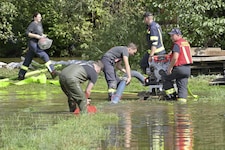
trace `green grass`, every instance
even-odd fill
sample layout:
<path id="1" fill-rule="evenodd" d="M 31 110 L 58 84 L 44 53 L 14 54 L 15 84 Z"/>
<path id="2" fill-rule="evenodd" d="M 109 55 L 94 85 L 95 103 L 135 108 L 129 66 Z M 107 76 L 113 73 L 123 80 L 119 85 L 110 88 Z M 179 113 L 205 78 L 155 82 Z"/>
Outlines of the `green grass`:
<path id="1" fill-rule="evenodd" d="M 74 150 L 72 149 L 80 150 L 84 150 L 89 149 L 92 147 L 95 149 L 101 145 L 101 141 L 107 138 L 109 131 L 104 128 L 105 125 L 111 123 L 116 123 L 118 117 L 114 114 L 107 114 L 99 113 L 92 115 L 84 114 L 79 116 L 75 116 L 70 114 L 66 115 L 57 115 L 35 114 L 31 114 L 13 114 L 9 117 L 3 118 L 6 123 L 0 125 L 1 129 L 1 136 L 0 149 L 9 150 L 21 149 L 26 150 L 41 150 L 39 149 L 48 150 Z M 52 119 L 52 122 L 48 121 Z M 43 123 L 46 121 L 46 124 Z"/>
<path id="2" fill-rule="evenodd" d="M 218 102 L 223 101 L 225 96 L 225 86 L 223 85 L 209 85 L 209 82 L 219 77 L 216 75 L 200 75 L 202 76 L 193 77 L 189 79 L 189 86 L 193 93 L 199 95 L 199 101 L 206 102 L 211 102 L 209 101 Z"/>

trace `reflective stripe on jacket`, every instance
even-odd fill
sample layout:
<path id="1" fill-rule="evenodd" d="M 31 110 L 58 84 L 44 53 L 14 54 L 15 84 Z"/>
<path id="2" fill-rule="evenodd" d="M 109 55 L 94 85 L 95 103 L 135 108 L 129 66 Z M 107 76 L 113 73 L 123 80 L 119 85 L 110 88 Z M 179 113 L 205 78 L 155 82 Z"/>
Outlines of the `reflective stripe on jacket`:
<path id="1" fill-rule="evenodd" d="M 177 44 L 179 46 L 180 50 L 179 56 L 177 61 L 174 66 L 179 66 L 188 64 L 192 64 L 193 62 L 192 58 L 190 45 L 187 41 L 182 38 L 180 39 L 173 44 Z M 172 55 L 171 56 L 172 58 Z"/>

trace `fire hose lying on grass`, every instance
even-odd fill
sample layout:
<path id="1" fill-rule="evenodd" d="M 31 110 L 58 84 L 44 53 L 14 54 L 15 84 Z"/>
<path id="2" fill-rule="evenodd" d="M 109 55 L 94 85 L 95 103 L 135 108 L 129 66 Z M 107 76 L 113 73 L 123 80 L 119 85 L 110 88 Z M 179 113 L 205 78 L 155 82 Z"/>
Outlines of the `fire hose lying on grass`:
<path id="1" fill-rule="evenodd" d="M 149 76 L 146 78 L 140 73 L 136 71 L 132 70 L 131 72 L 131 76 L 137 78 L 143 85 L 148 86 L 150 87 L 149 91 L 143 93 L 142 96 L 146 99 L 151 95 L 152 95 L 156 96 L 161 94 L 163 86 L 162 76 L 166 74 L 167 69 L 170 63 L 170 60 L 169 55 L 157 55 L 159 56 L 155 56 L 152 58 L 152 62 L 149 63 L 149 68 L 146 69 L 146 74 Z M 123 77 L 119 85 L 118 86 L 116 93 L 112 96 L 111 102 L 115 104 L 116 103 L 118 103 L 126 86 L 126 77 Z M 193 94 L 188 86 L 188 94 L 197 100 L 198 96 Z M 176 85 L 174 81 L 174 86 L 176 89 Z"/>

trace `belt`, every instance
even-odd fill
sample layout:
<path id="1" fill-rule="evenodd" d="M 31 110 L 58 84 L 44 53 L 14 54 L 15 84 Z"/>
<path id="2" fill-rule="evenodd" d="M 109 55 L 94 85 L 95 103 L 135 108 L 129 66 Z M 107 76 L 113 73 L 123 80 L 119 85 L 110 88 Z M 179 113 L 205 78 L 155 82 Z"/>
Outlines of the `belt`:
<path id="1" fill-rule="evenodd" d="M 190 64 L 182 64 L 184 65 L 179 65 L 182 66 L 190 66 Z"/>
<path id="2" fill-rule="evenodd" d="M 174 69 L 176 67 L 189 66 L 192 64 L 182 64 L 184 65 L 174 66 Z"/>

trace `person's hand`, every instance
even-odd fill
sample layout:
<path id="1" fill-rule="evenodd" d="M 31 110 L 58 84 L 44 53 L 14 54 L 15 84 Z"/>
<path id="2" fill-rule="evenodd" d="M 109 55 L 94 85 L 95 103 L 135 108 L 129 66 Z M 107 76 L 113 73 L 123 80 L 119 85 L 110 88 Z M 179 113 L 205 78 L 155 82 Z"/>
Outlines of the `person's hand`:
<path id="1" fill-rule="evenodd" d="M 41 35 L 37 35 L 37 39 L 39 39 L 47 37 L 47 35 L 43 34 Z"/>
<path id="2" fill-rule="evenodd" d="M 151 62 L 153 57 L 154 56 L 150 56 L 149 54 L 149 57 L 148 62 Z"/>
<path id="3" fill-rule="evenodd" d="M 128 85 L 130 83 L 131 79 L 131 77 L 128 77 L 126 81 L 126 85 Z"/>
<path id="4" fill-rule="evenodd" d="M 123 72 L 126 73 L 126 70 L 124 68 L 120 70 Z"/>
<path id="5" fill-rule="evenodd" d="M 37 35 L 37 39 L 40 39 L 44 37 L 40 35 Z"/>
<path id="6" fill-rule="evenodd" d="M 174 68 L 169 68 L 167 69 L 167 73 L 169 76 L 172 72 L 172 69 Z"/>
<path id="7" fill-rule="evenodd" d="M 42 34 L 42 37 L 47 37 L 47 35 L 46 34 Z"/>
<path id="8" fill-rule="evenodd" d="M 89 105 L 91 101 L 91 99 L 89 97 L 87 100 L 87 105 Z"/>

